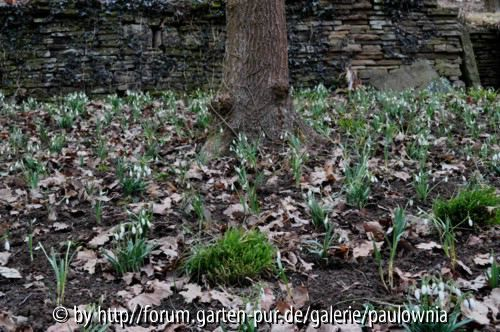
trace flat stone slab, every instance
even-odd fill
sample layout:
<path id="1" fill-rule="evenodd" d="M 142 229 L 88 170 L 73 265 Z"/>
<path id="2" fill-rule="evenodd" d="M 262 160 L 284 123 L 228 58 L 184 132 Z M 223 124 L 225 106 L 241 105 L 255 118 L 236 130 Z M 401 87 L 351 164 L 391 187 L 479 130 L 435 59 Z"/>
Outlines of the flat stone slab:
<path id="1" fill-rule="evenodd" d="M 369 80 L 369 84 L 380 90 L 387 90 L 400 91 L 411 88 L 416 89 L 421 89 L 426 87 L 433 81 L 440 77 L 429 61 L 425 60 L 419 60 L 410 65 L 402 66 L 387 73 L 374 74 Z"/>

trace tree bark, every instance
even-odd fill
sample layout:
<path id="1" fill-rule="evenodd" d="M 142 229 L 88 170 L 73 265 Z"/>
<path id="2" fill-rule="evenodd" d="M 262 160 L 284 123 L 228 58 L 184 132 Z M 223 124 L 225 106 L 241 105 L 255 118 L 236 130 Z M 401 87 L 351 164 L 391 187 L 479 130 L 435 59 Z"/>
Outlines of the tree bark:
<path id="1" fill-rule="evenodd" d="M 293 130 L 300 122 L 293 111 L 290 93 L 288 61 L 288 44 L 286 22 L 285 0 L 227 0 L 226 9 L 227 28 L 226 49 L 222 86 L 216 99 L 213 104 L 215 112 L 221 119 L 224 124 L 224 130 L 223 141 L 238 133 L 243 133 L 250 139 L 263 139 L 268 142 L 275 142 L 280 140 L 285 132 Z M 212 143 L 209 138 L 208 147 Z"/>

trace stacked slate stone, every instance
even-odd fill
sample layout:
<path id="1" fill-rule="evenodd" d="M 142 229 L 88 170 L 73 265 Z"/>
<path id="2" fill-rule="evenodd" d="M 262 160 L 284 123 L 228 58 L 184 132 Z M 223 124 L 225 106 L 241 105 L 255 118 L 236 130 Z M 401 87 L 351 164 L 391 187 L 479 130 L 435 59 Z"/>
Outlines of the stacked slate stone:
<path id="1" fill-rule="evenodd" d="M 0 7 L 0 90 L 7 94 L 29 95 L 41 97 L 81 90 L 91 94 L 101 94 L 119 92 L 131 89 L 153 90 L 160 89 L 189 89 L 216 87 L 221 77 L 225 35 L 224 3 L 219 1 L 124 1 L 61 0 L 57 1 L 35 0 L 24 6 Z M 292 83 L 297 86 L 312 86 L 321 82 L 329 86 L 341 85 L 342 73 L 350 66 L 362 80 L 368 82 L 373 78 L 425 58 L 439 74 L 454 82 L 461 81 L 462 48 L 460 39 L 462 26 L 457 17 L 457 10 L 439 8 L 436 0 L 287 0 L 290 64 Z"/>

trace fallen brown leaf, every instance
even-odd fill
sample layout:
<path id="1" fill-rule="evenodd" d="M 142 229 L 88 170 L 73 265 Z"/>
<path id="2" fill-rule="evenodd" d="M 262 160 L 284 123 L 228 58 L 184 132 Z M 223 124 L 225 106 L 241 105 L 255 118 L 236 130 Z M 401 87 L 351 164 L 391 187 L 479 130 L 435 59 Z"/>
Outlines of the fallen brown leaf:
<path id="1" fill-rule="evenodd" d="M 127 306 L 130 310 L 134 310 L 138 305 L 144 306 L 149 305 L 159 306 L 161 303 L 161 301 L 171 296 L 173 293 L 171 289 L 173 285 L 167 282 L 162 282 L 158 280 L 154 280 L 148 285 L 152 291 L 144 292 L 140 294 L 128 301 Z"/>
<path id="2" fill-rule="evenodd" d="M 0 276 L 1 276 L 8 279 L 18 279 L 22 278 L 21 274 L 20 273 L 17 269 L 0 266 Z"/>
<path id="3" fill-rule="evenodd" d="M 200 285 L 191 283 L 189 284 L 184 285 L 184 290 L 178 293 L 183 296 L 185 301 L 188 303 L 192 303 L 195 299 L 200 298 L 203 296 L 203 292 Z"/>
<path id="4" fill-rule="evenodd" d="M 0 252 L 0 266 L 4 266 L 7 265 L 9 259 L 11 255 L 11 253 L 7 252 Z"/>

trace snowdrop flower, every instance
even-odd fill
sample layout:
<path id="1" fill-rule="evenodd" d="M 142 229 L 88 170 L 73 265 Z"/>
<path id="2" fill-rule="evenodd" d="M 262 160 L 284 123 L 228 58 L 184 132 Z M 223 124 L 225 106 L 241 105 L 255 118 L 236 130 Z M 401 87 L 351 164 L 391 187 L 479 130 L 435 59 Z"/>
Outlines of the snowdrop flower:
<path id="1" fill-rule="evenodd" d="M 135 225 L 133 226 L 132 227 L 131 231 L 134 236 L 136 233 L 136 229 Z"/>
<path id="2" fill-rule="evenodd" d="M 473 222 L 471 218 L 470 217 L 469 215 L 468 219 L 468 223 L 471 228 L 473 226 Z"/>
<path id="3" fill-rule="evenodd" d="M 425 146 L 429 145 L 429 144 L 425 137 L 423 136 L 419 136 L 418 139 L 418 143 L 423 146 Z"/>
<path id="4" fill-rule="evenodd" d="M 5 239 L 4 246 L 5 251 L 10 251 L 10 243 L 8 239 Z"/>
<path id="5" fill-rule="evenodd" d="M 421 293 L 420 289 L 416 288 L 418 289 L 415 289 L 415 291 L 414 295 L 417 300 L 420 301 Z"/>
<path id="6" fill-rule="evenodd" d="M 278 250 L 276 254 L 276 260 L 279 268 L 281 269 L 282 267 L 281 254 L 279 250 Z"/>
<path id="7" fill-rule="evenodd" d="M 464 304 L 468 309 L 473 310 L 473 305 L 474 307 L 473 300 L 471 297 L 470 299 L 466 299 L 464 300 Z"/>
<path id="8" fill-rule="evenodd" d="M 254 310 L 253 305 L 251 303 L 247 303 L 246 305 L 245 312 L 248 314 L 252 314 Z"/>
<path id="9" fill-rule="evenodd" d="M 445 292 L 441 290 L 438 293 L 439 300 L 441 303 L 444 302 L 445 298 Z"/>
<path id="10" fill-rule="evenodd" d="M 460 297 L 461 295 L 462 297 L 462 293 L 460 289 L 459 288 L 455 288 L 454 291 L 456 295 Z"/>
<path id="11" fill-rule="evenodd" d="M 471 310 L 475 310 L 474 309 L 476 305 L 475 299 L 473 298 L 469 298 L 469 307 Z"/>
<path id="12" fill-rule="evenodd" d="M 444 282 L 441 281 L 438 286 L 441 291 L 444 291 L 445 287 L 445 286 Z"/>

